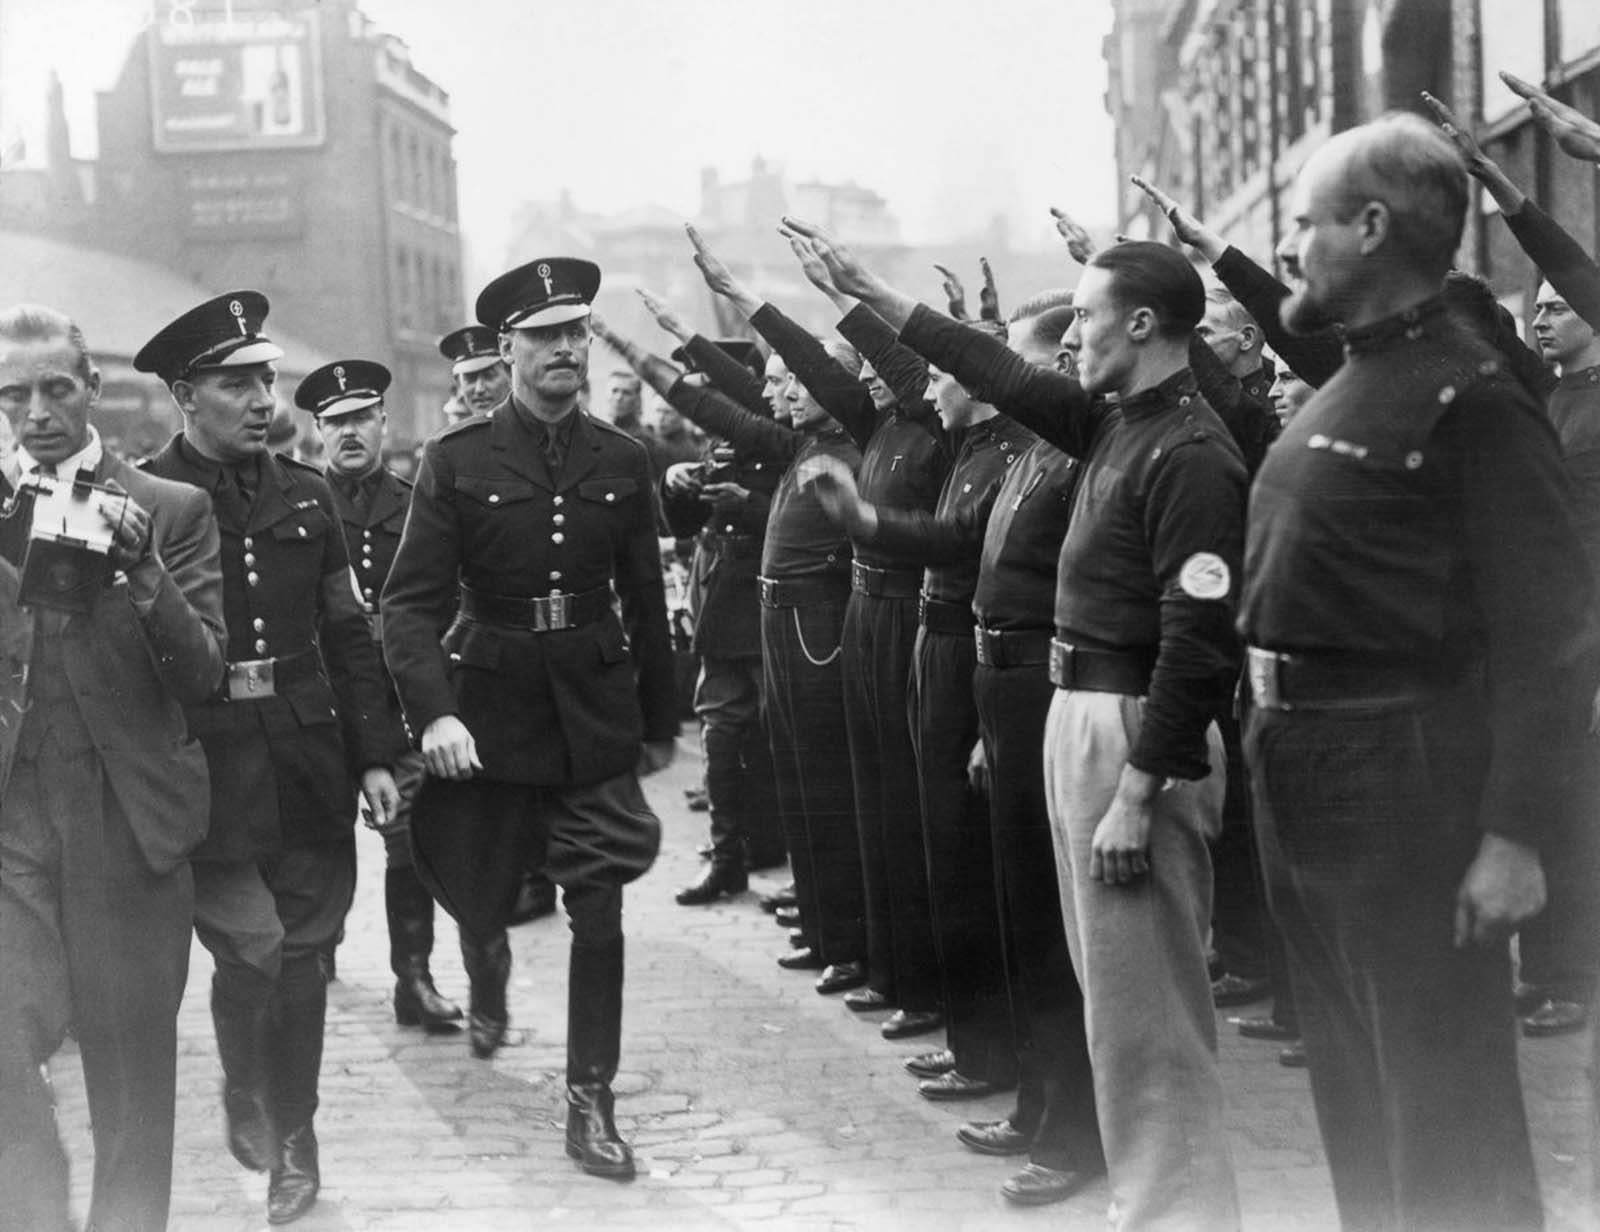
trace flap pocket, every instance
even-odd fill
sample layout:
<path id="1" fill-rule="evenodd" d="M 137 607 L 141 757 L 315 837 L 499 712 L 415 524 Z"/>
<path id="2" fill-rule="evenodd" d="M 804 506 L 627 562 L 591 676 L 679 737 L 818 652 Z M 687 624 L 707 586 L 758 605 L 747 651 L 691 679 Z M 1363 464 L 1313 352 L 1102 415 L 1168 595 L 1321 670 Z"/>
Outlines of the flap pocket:
<path id="1" fill-rule="evenodd" d="M 621 476 L 608 478 L 595 478 L 580 482 L 577 487 L 578 495 L 583 499 L 603 504 L 614 504 L 638 492 L 639 488 L 637 481 L 629 477 Z"/>
<path id="2" fill-rule="evenodd" d="M 455 481 L 455 491 L 477 504 L 491 508 L 497 508 L 531 499 L 537 490 L 531 483 L 510 478 L 497 477 L 493 478 L 458 476 Z"/>
<path id="3" fill-rule="evenodd" d="M 284 542 L 304 541 L 309 542 L 322 539 L 328 530 L 329 520 L 319 506 L 296 511 L 296 513 L 271 526 L 271 533 L 276 540 Z"/>
<path id="4" fill-rule="evenodd" d="M 464 620 L 454 624 L 445 636 L 443 647 L 451 667 L 469 667 L 493 671 L 500 669 L 502 644 L 496 633 Z"/>

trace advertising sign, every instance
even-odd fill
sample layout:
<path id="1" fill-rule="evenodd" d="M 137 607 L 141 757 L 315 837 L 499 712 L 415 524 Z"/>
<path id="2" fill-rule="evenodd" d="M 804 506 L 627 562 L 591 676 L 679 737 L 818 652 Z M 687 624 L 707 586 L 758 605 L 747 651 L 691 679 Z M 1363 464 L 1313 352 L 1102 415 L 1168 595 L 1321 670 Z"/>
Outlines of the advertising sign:
<path id="1" fill-rule="evenodd" d="M 320 62 L 320 29 L 316 12 L 271 13 L 230 11 L 212 16 L 197 11 L 187 22 L 163 21 L 152 24 L 147 41 L 150 51 L 153 138 L 156 151 L 166 153 L 304 148 L 322 145 L 326 137 Z"/>

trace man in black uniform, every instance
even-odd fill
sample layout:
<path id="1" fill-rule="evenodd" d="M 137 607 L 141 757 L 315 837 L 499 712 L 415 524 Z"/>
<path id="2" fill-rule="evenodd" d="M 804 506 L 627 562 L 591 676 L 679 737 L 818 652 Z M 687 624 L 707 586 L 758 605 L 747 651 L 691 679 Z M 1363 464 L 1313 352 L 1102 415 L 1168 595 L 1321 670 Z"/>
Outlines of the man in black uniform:
<path id="1" fill-rule="evenodd" d="M 1439 295 L 1462 232 L 1468 197 L 1465 170 L 1447 138 L 1408 115 L 1349 130 L 1321 147 L 1303 168 L 1292 197 L 1292 229 L 1279 249 L 1292 290 L 1283 324 L 1306 334 L 1332 321 L 1345 325 L 1347 360 L 1308 402 L 1267 458 L 1253 491 L 1241 618 L 1254 703 L 1246 734 L 1272 907 L 1286 935 L 1319 1118 L 1342 1220 L 1347 1228 L 1539 1228 L 1544 1223 L 1519 1086 L 1506 934 L 1544 905 L 1540 853 L 1573 819 L 1573 798 L 1596 673 L 1588 610 L 1593 593 L 1568 508 L 1558 444 L 1543 415 L 1496 354 L 1453 317 Z"/>
<path id="2" fill-rule="evenodd" d="M 677 723 L 649 462 L 641 446 L 576 407 L 588 366 L 590 307 L 601 273 L 586 261 L 552 257 L 517 268 L 489 283 L 477 300 L 479 322 L 500 331 L 501 354 L 512 367 L 512 395 L 491 414 L 448 430 L 427 444 L 400 548 L 382 596 L 386 657 L 430 773 L 414 805 L 412 827 L 418 871 L 465 932 L 478 942 L 505 928 L 525 867 L 541 865 L 562 889 L 572 929 L 567 1056 L 567 1151 L 590 1174 L 625 1179 L 634 1176 L 633 1153 L 614 1128 L 612 1082 L 619 1062 L 624 966 L 621 887 L 651 867 L 661 831 L 639 788 L 639 775 L 662 769 L 673 755 Z M 509 953 L 498 973 L 498 1005 L 473 1007 L 504 1022 Z"/>
<path id="3" fill-rule="evenodd" d="M 328 480 L 375 645 L 381 654 L 381 625 L 377 600 L 396 553 L 410 501 L 411 485 L 385 468 L 382 455 L 387 423 L 383 399 L 392 377 L 383 364 L 351 358 L 330 363 L 310 373 L 296 389 L 295 404 L 310 413 L 326 448 Z M 385 901 L 392 969 L 395 976 L 394 1010 L 397 1024 L 452 1031 L 463 1017 L 460 1008 L 444 1000 L 433 985 L 429 963 L 434 937 L 434 904 L 413 867 L 409 834 L 410 806 L 423 775 L 422 755 L 410 749 L 397 761 L 394 772 L 401 802 L 388 823 L 373 822 L 385 841 Z M 389 697 L 396 723 L 400 722 L 398 699 L 390 686 Z"/>
<path id="4" fill-rule="evenodd" d="M 5 460 L 0 492 L 9 505 L 0 567 L 0 712 L 12 718 L 0 726 L 0 1093 L 0 1227 L 21 1232 L 67 1232 L 69 1178 L 44 1065 L 72 1031 L 80 1053 L 95 1147 L 89 1226 L 123 1232 L 159 1232 L 167 1227 L 172 1171 L 178 1018 L 192 942 L 193 884 L 188 856 L 205 833 L 209 790 L 203 750 L 186 730 L 182 706 L 210 695 L 223 674 L 224 636 L 218 530 L 205 494 L 143 474 L 115 455 L 89 421 L 102 384 L 76 323 L 53 309 L 23 305 L 0 312 L 0 423 L 16 423 L 17 452 Z M 78 476 L 128 494 L 128 503 L 84 504 L 88 530 L 105 539 L 105 556 L 78 555 L 78 564 L 96 566 L 73 612 L 54 606 L 37 565 L 57 548 L 41 536 L 25 546 L 28 492 L 40 493 L 41 475 L 55 475 L 64 493 Z M 64 505 L 39 494 L 47 509 Z"/>
<path id="5" fill-rule="evenodd" d="M 678 368 L 607 330 L 603 337 L 658 391 L 669 397 L 688 419 L 750 456 L 763 456 L 782 473 L 770 507 L 759 578 L 764 692 L 782 818 L 791 859 L 800 927 L 809 945 L 777 959 L 785 969 L 822 969 L 815 987 L 822 996 L 858 988 L 866 982 L 863 891 L 844 722 L 844 686 L 840 668 L 842 625 L 848 591 L 849 541 L 823 510 L 804 474 L 814 459 L 828 456 L 853 469 L 860 454 L 849 436 L 792 375 L 786 384 L 790 413 L 785 425 L 749 410 L 713 389 L 688 383 Z"/>
<path id="6" fill-rule="evenodd" d="M 748 868 L 773 866 L 783 860 L 769 740 L 761 717 L 763 708 L 760 627 L 757 581 L 768 512 L 780 470 L 763 454 L 749 454 L 719 442 L 703 462 L 674 462 L 664 473 L 661 486 L 664 515 L 675 536 L 698 531 L 690 571 L 689 607 L 694 620 L 693 649 L 701 662 L 693 701 L 701 726 L 711 830 L 711 860 L 700 880 L 677 893 L 680 905 L 699 905 L 746 890 Z M 729 359 L 751 384 L 763 361 L 759 351 L 749 340 L 713 341 L 692 336 L 673 356 L 704 373 Z"/>
<path id="7" fill-rule="evenodd" d="M 321 1180 L 314 1126 L 327 990 L 318 958 L 338 937 L 355 888 L 356 783 L 376 816 L 387 823 L 398 799 L 390 767 L 404 749 L 403 735 L 389 715 L 382 672 L 352 578 L 331 492 L 320 474 L 267 450 L 279 349 L 260 332 L 269 307 L 261 294 L 242 290 L 207 301 L 168 324 L 138 352 L 134 365 L 163 379 L 184 419 L 184 430 L 143 467 L 155 475 L 192 484 L 211 494 L 221 532 L 224 600 L 231 659 L 222 691 L 189 710 L 190 725 L 205 749 L 212 783 L 211 831 L 195 855 L 195 930 L 216 961 L 211 1003 L 222 1064 L 230 1149 L 245 1167 L 271 1171 L 268 1219 L 287 1223 L 312 1206 Z"/>
<path id="8" fill-rule="evenodd" d="M 469 324 L 446 335 L 439 340 L 438 349 L 450 362 L 456 397 L 472 415 L 487 415 L 509 395 L 511 371 L 499 353 L 498 335 L 494 330 L 481 325 Z"/>
<path id="9" fill-rule="evenodd" d="M 1211 875 L 1207 845 L 1220 824 L 1223 758 L 1215 719 L 1230 702 L 1239 659 L 1230 619 L 1242 542 L 1245 470 L 1227 431 L 1198 395 L 1187 361 L 1189 335 L 1204 313 L 1204 287 L 1191 265 L 1171 249 L 1151 243 L 1122 244 L 1093 256 L 1074 295 L 1075 322 L 1065 343 L 1076 355 L 1082 382 L 1026 363 L 980 331 L 942 317 L 883 283 L 812 225 L 784 221 L 812 241 L 838 286 L 897 326 L 906 345 L 1084 464 L 1059 564 L 1050 677 L 1057 687 L 1046 731 L 1045 770 L 1067 935 L 1083 989 L 1099 1116 L 1117 1220 L 1133 1227 L 1167 1221 L 1189 1228 L 1236 1229 L 1239 1203 L 1226 1141 L 1204 941 L 1210 917 Z"/>
<path id="10" fill-rule="evenodd" d="M 942 1027 L 939 969 L 923 843 L 917 768 L 907 700 L 919 617 L 922 571 L 916 562 L 874 545 L 856 543 L 842 654 L 854 794 L 866 895 L 869 985 L 846 996 L 846 1004 L 856 1011 L 895 1010 L 881 1028 L 885 1038 L 902 1038 Z M 900 347 L 893 363 L 876 367 L 883 384 L 876 400 L 853 374 L 823 355 L 820 345 L 795 323 L 741 285 L 691 228 L 697 263 L 712 290 L 729 298 L 826 409 L 861 445 L 860 490 L 864 499 L 892 508 L 933 510 L 953 456 L 934 408 L 925 402 L 926 369 Z M 841 334 L 860 350 L 847 325 L 853 302 L 840 296 Z"/>

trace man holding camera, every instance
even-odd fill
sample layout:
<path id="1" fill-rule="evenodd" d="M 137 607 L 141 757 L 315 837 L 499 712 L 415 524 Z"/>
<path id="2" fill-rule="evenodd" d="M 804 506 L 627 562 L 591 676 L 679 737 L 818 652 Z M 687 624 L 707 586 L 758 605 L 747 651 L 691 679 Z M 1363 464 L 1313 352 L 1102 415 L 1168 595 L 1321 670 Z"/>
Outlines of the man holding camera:
<path id="1" fill-rule="evenodd" d="M 269 304 L 257 291 L 238 291 L 208 300 L 168 324 L 135 355 L 135 368 L 161 377 L 183 417 L 184 429 L 144 468 L 211 493 L 222 540 L 223 592 L 230 658 L 223 687 L 189 707 L 190 724 L 204 746 L 213 784 L 211 830 L 195 857 L 195 930 L 216 961 L 212 998 L 230 1151 L 248 1169 L 270 1172 L 268 1219 L 275 1224 L 297 1219 L 315 1202 L 321 1182 L 314 1128 L 326 1008 L 326 982 L 319 959 L 339 935 L 356 886 L 354 827 L 357 783 L 379 823 L 388 824 L 399 799 L 390 768 L 405 749 L 404 734 L 387 704 L 380 663 L 352 582 L 348 554 L 329 487 L 317 470 L 269 451 L 267 434 L 276 408 L 274 362 L 283 352 L 261 332 Z"/>
<path id="2" fill-rule="evenodd" d="M 0 1227 L 55 1231 L 69 1228 L 67 1162 L 55 1129 L 51 1094 L 39 1068 L 63 1042 L 69 1022 L 81 1052 L 96 1151 L 89 1226 L 155 1232 L 167 1224 L 172 1164 L 177 1012 L 186 980 L 194 890 L 188 856 L 207 830 L 208 779 L 204 754 L 187 730 L 182 708 L 211 694 L 222 676 L 224 635 L 218 529 L 204 493 L 140 473 L 105 449 L 89 420 L 101 383 L 76 324 L 49 308 L 17 307 L 0 314 L 0 407 L 14 424 L 20 445 L 0 484 L 12 522 L 0 575 L 0 727 L 0 1110 Z M 83 549 L 22 522 L 30 503 L 71 503 L 74 538 L 102 545 Z"/>

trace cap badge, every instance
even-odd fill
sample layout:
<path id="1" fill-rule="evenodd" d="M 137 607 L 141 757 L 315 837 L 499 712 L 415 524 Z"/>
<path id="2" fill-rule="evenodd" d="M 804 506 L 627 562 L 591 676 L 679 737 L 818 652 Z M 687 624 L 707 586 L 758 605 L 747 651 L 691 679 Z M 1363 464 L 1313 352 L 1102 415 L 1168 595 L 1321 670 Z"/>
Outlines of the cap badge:
<path id="1" fill-rule="evenodd" d="M 248 336 L 248 327 L 244 317 L 244 308 L 241 302 L 236 299 L 229 302 L 229 310 L 235 318 L 242 336 Z"/>
<path id="2" fill-rule="evenodd" d="M 546 263 L 541 263 L 537 268 L 536 273 L 544 282 L 547 297 L 554 295 L 554 290 L 551 266 Z"/>
<path id="3" fill-rule="evenodd" d="M 346 391 L 346 374 L 344 366 L 336 366 L 333 371 L 334 376 L 338 382 L 341 393 Z"/>

